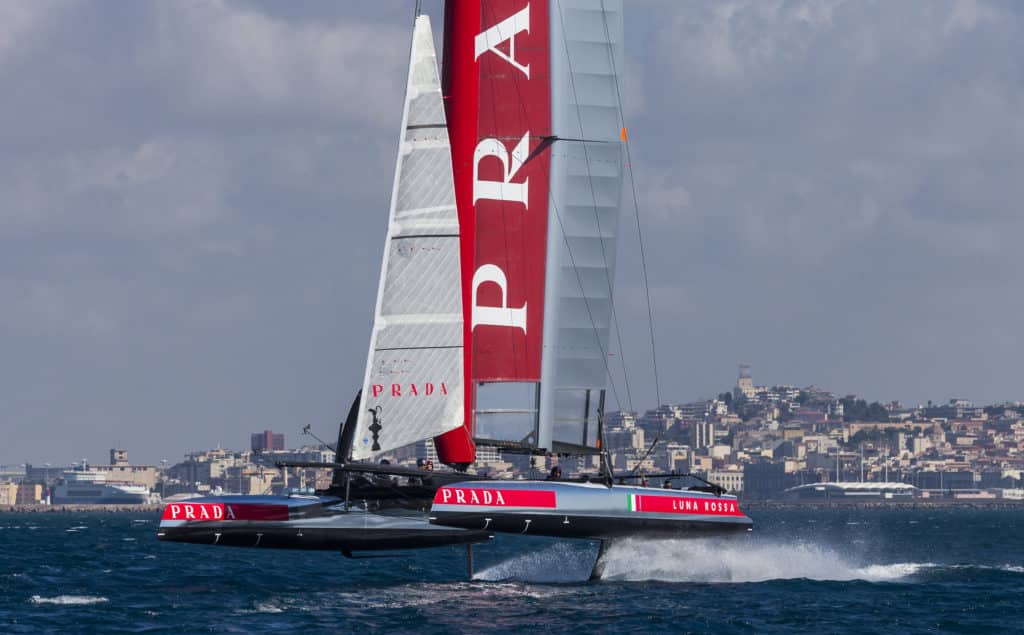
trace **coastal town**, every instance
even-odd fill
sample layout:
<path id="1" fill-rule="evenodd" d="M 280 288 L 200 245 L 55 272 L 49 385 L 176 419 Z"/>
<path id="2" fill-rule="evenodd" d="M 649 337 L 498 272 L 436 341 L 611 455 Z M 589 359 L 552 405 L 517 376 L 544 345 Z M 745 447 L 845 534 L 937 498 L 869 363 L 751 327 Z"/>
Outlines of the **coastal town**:
<path id="1" fill-rule="evenodd" d="M 740 365 L 736 386 L 709 399 L 677 404 L 665 404 L 645 412 L 609 411 L 604 421 L 604 441 L 615 476 L 668 478 L 667 486 L 681 486 L 672 475 L 695 475 L 747 500 L 843 500 L 1024 501 L 1024 402 L 978 405 L 964 399 L 910 406 L 895 402 L 870 402 L 856 395 L 840 395 L 812 386 L 756 386 L 748 366 Z M 285 449 L 285 434 L 268 430 L 251 434 L 248 450 L 214 449 L 188 452 L 182 460 L 151 465 L 132 464 L 125 449 L 112 449 L 105 464 L 92 464 L 84 458 L 71 465 L 33 464 L 0 467 L 0 507 L 90 504 L 150 504 L 207 493 L 263 494 L 324 489 L 331 483 L 330 468 L 279 468 L 280 463 L 329 463 L 335 460 L 333 448 L 310 435 L 298 449 Z M 545 478 L 556 465 L 564 479 L 599 473 L 600 457 L 513 454 L 481 446 L 471 472 L 495 478 Z M 384 460 L 400 466 L 440 466 L 430 440 L 390 452 Z"/>

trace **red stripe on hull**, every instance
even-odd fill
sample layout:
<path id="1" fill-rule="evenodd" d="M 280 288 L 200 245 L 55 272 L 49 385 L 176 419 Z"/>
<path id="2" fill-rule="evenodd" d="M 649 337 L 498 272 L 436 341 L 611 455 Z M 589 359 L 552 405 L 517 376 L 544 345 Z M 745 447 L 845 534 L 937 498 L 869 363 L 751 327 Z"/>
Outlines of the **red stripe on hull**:
<path id="1" fill-rule="evenodd" d="M 435 505 L 460 505 L 494 507 L 520 507 L 555 508 L 557 505 L 555 492 L 550 490 L 501 489 L 493 488 L 473 488 L 443 487 L 438 490 L 433 501 Z"/>
<path id="2" fill-rule="evenodd" d="M 649 495 L 636 495 L 637 502 L 636 507 L 633 511 L 644 513 L 661 513 L 698 514 L 722 516 L 744 516 L 735 500 L 731 499 L 718 499 Z"/>
<path id="3" fill-rule="evenodd" d="M 213 521 L 249 520 L 282 521 L 289 521 L 289 511 L 286 505 L 262 504 L 206 503 L 194 503 L 182 502 L 167 504 L 160 520 Z"/>

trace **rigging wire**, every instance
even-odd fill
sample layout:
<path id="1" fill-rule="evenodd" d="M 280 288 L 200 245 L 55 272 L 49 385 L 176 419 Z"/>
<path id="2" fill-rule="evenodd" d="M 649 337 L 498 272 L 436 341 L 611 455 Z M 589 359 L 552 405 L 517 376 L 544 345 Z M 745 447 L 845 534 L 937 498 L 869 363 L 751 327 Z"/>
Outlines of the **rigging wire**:
<path id="1" fill-rule="evenodd" d="M 644 463 L 654 450 L 658 443 L 659 443 L 660 437 L 656 437 L 654 439 L 645 453 L 641 458 L 629 475 L 631 477 L 635 476 L 640 469 Z"/>
<path id="2" fill-rule="evenodd" d="M 619 351 L 628 406 L 629 410 L 633 411 L 633 404 L 624 348 L 622 342 L 620 325 L 615 308 L 614 297 L 604 238 L 599 215 L 588 147 L 583 128 L 583 119 L 574 77 L 571 55 L 568 48 L 568 37 L 565 27 L 565 22 L 560 1 L 556 0 L 559 13 L 559 20 L 562 33 L 562 40 L 568 66 L 570 84 L 576 109 L 577 120 L 580 127 L 580 144 L 583 150 L 588 182 L 597 230 L 597 235 L 601 245 L 601 250 L 612 320 L 615 325 L 615 330 Z M 606 39 L 610 52 L 612 44 L 605 24 Z M 600 337 L 596 324 L 591 320 L 600 347 Z M 582 280 L 580 280 L 581 292 L 585 295 Z M 610 370 L 605 363 L 610 382 Z M 615 69 L 613 64 L 612 69 L 614 75 Z M 602 1 L 602 15 L 604 10 Z"/>
<path id="3" fill-rule="evenodd" d="M 641 258 L 643 277 L 647 308 L 653 370 L 655 381 L 655 389 L 658 406 L 662 404 L 660 389 L 660 380 L 658 371 L 656 351 L 656 341 L 650 292 L 647 262 L 641 226 L 638 199 L 628 136 L 623 135 L 623 142 L 626 152 L 627 168 L 629 172 L 631 189 Z M 624 121 L 625 121 L 625 111 L 613 52 L 610 44 L 608 50 L 610 63 L 612 67 L 618 105 Z M 605 9 L 604 0 L 601 0 L 601 8 L 602 18 L 606 39 L 610 42 L 610 31 L 608 25 L 607 13 Z"/>

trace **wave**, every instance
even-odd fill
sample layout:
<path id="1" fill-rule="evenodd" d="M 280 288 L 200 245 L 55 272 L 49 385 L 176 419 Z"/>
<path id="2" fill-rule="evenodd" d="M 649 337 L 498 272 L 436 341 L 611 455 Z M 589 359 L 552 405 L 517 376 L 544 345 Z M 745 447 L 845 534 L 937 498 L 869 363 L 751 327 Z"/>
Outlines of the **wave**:
<path id="1" fill-rule="evenodd" d="M 950 564 L 942 567 L 951 570 L 969 570 L 992 571 L 999 571 L 1009 573 L 1024 574 L 1024 566 L 1007 564 L 999 565 L 967 564 Z"/>
<path id="2" fill-rule="evenodd" d="M 859 563 L 831 548 L 813 543 L 740 542 L 720 539 L 656 540 L 626 539 L 612 543 L 606 554 L 603 580 L 643 581 L 656 580 L 676 582 L 726 583 L 763 582 L 771 580 L 804 579 L 823 581 L 854 581 L 884 582 L 903 580 L 935 564 L 909 562 L 881 564 L 867 564 Z"/>
<path id="3" fill-rule="evenodd" d="M 52 597 L 44 597 L 37 595 L 33 595 L 30 600 L 32 604 L 77 605 L 88 605 L 109 602 L 108 598 L 100 596 L 95 596 L 63 595 Z"/>
<path id="4" fill-rule="evenodd" d="M 255 612 L 262 613 L 281 613 L 286 610 L 275 604 L 267 602 L 256 603 Z"/>

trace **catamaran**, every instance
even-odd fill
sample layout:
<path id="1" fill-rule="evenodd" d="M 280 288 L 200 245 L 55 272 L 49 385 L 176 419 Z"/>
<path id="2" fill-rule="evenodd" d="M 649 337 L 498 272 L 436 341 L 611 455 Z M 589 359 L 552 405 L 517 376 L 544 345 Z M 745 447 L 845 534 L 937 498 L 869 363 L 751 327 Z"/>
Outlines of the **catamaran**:
<path id="1" fill-rule="evenodd" d="M 339 433 L 335 464 L 288 464 L 335 469 L 331 488 L 315 495 L 206 497 L 166 505 L 158 534 L 161 539 L 208 544 L 362 552 L 484 542 L 497 532 L 607 541 L 623 537 L 689 537 L 749 530 L 752 524 L 733 497 L 708 481 L 685 489 L 657 489 L 629 484 L 635 474 L 614 476 L 603 439 L 616 253 L 627 139 L 622 113 L 623 11 L 622 0 L 448 0 L 445 7 L 443 73 L 439 73 L 429 16 L 415 18 L 386 239 L 364 382 Z M 590 478 L 545 481 L 484 479 L 463 472 L 474 463 L 478 444 L 516 453 L 597 456 L 602 470 Z M 375 463 L 385 452 L 432 438 L 440 460 L 457 471 L 434 472 Z"/>

